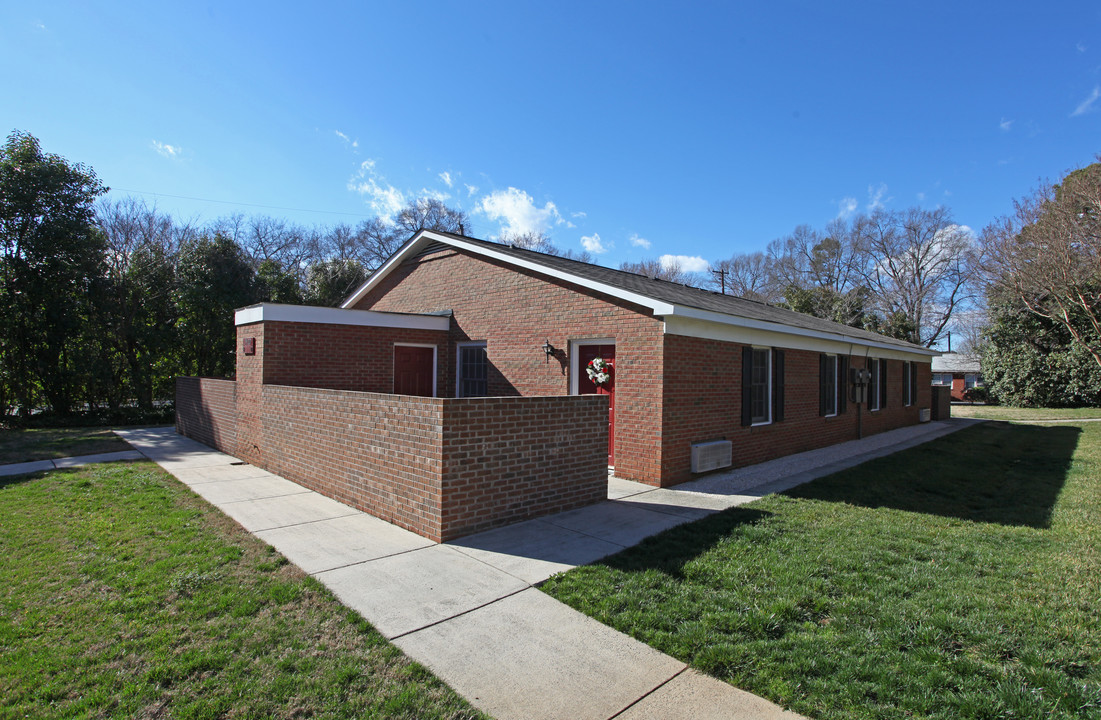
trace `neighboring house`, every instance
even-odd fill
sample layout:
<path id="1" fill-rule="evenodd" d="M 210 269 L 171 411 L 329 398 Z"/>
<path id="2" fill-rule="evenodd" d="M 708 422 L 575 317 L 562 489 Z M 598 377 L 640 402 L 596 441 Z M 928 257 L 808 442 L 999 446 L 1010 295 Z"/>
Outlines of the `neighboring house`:
<path id="1" fill-rule="evenodd" d="M 951 397 L 953 401 L 964 401 L 966 392 L 973 388 L 980 388 L 984 386 L 981 371 L 981 359 L 978 355 L 949 352 L 938 357 L 934 357 L 931 364 L 932 376 L 932 385 L 937 386 L 946 386 L 951 388 Z"/>
<path id="2" fill-rule="evenodd" d="M 343 309 L 374 311 L 379 318 L 408 317 L 410 324 L 378 329 L 370 353 L 343 342 L 323 340 L 311 345 L 311 357 L 296 356 L 286 368 L 283 383 L 441 397 L 488 396 L 553 396 L 597 393 L 609 397 L 608 461 L 617 476 L 663 487 L 693 478 L 694 447 L 700 467 L 743 466 L 919 422 L 930 406 L 930 360 L 937 352 L 909 343 L 753 301 L 546 254 L 442 232 L 421 231 L 407 243 L 342 304 Z M 386 388 L 356 385 L 333 353 L 347 354 L 381 366 Z M 870 370 L 868 401 L 858 406 L 851 398 L 851 369 Z M 596 357 L 612 365 L 609 381 L 599 386 L 589 379 L 585 366 Z"/>

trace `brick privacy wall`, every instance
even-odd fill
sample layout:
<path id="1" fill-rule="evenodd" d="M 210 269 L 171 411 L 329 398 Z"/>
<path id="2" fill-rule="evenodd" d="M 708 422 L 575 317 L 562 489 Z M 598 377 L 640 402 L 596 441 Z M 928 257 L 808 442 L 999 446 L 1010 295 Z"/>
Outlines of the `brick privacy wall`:
<path id="1" fill-rule="evenodd" d="M 448 332 L 442 331 L 295 322 L 264 322 L 263 382 L 269 384 L 389 393 L 393 392 L 394 343 L 428 344 L 437 346 L 438 359 L 445 358 L 448 350 Z M 438 394 L 444 395 L 444 384 L 441 379 Z"/>
<path id="2" fill-rule="evenodd" d="M 664 348 L 667 371 L 663 406 L 662 461 L 662 485 L 670 485 L 691 480 L 691 444 L 708 440 L 727 439 L 733 442 L 733 467 L 740 467 L 857 438 L 857 408 L 849 401 L 846 412 L 831 418 L 819 416 L 819 352 L 785 349 L 785 420 L 755 427 L 741 427 L 742 344 L 676 335 L 666 335 Z M 860 408 L 864 436 L 919 422 L 919 409 L 931 407 L 931 375 L 929 362 L 914 364 L 918 369 L 918 396 L 914 405 L 903 406 L 903 361 L 888 359 L 888 391 L 886 408 L 873 412 Z M 850 356 L 850 368 L 864 367 L 864 356 Z"/>
<path id="3" fill-rule="evenodd" d="M 441 492 L 443 405 L 440 399 L 338 390 L 270 385 L 262 385 L 262 444 L 256 464 L 322 494 L 439 542 L 444 530 L 441 521 Z"/>
<path id="4" fill-rule="evenodd" d="M 965 401 L 964 393 L 966 392 L 965 375 L 957 373 L 952 375 L 951 394 L 951 399 L 955 401 L 961 402 Z"/>
<path id="5" fill-rule="evenodd" d="M 617 301 L 569 284 L 559 282 L 477 256 L 449 249 L 406 262 L 356 305 L 357 309 L 406 312 L 453 312 L 450 349 L 440 357 L 441 396 L 454 396 L 455 368 L 454 341 L 487 340 L 490 396 L 555 396 L 569 393 L 569 341 L 612 337 L 616 343 L 615 475 L 657 485 L 663 468 L 656 439 L 661 436 L 663 354 L 662 349 L 663 323 L 643 308 Z M 547 339 L 559 351 L 548 364 L 541 347 Z"/>
<path id="6" fill-rule="evenodd" d="M 507 397 L 452 400 L 444 401 L 443 464 L 443 534 L 445 541 L 458 536 L 603 501 L 607 496 L 607 396 L 588 395 L 571 397 Z"/>
<path id="7" fill-rule="evenodd" d="M 176 432 L 228 453 L 235 454 L 237 448 L 236 433 L 236 383 L 231 380 L 191 377 L 176 377 Z"/>
<path id="8" fill-rule="evenodd" d="M 253 463 L 320 493 L 439 542 L 482 530 L 591 504 L 606 499 L 607 399 L 599 396 L 568 397 L 443 399 L 262 384 L 262 438 Z"/>
<path id="9" fill-rule="evenodd" d="M 236 366 L 238 420 L 237 425 L 237 450 L 235 455 L 251 463 L 263 466 L 261 462 L 261 454 L 263 423 L 264 418 L 261 398 L 263 378 L 265 343 L 264 323 L 256 323 L 237 327 Z M 243 350 L 243 342 L 245 338 L 255 338 L 255 355 L 246 355 Z"/>

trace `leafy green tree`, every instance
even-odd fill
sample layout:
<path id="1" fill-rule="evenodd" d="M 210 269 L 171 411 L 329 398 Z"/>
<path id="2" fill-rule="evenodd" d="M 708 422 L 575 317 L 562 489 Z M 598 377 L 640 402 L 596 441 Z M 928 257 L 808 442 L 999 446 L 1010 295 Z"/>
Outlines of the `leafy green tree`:
<path id="1" fill-rule="evenodd" d="M 82 356 L 77 340 L 89 319 L 95 280 L 103 275 L 104 237 L 94 226 L 94 200 L 106 190 L 90 168 L 42 151 L 39 141 L 31 134 L 14 131 L 0 150 L 0 325 L 0 362 L 5 368 L 5 382 L 22 415 L 28 415 L 42 393 L 53 412 L 62 415 L 70 413 L 79 390 Z"/>
<path id="2" fill-rule="evenodd" d="M 1068 407 L 1101 405 L 1101 370 L 1087 348 L 1074 341 L 1068 329 L 1061 323 L 1033 313 L 1021 303 L 1008 300 L 992 304 L 982 359 L 982 368 L 986 386 L 998 400 L 1009 405 L 1025 407 Z"/>
<path id="3" fill-rule="evenodd" d="M 295 274 L 285 269 L 277 260 L 265 260 L 260 263 L 255 277 L 256 285 L 255 293 L 257 301 L 290 304 L 300 304 L 304 301 L 299 282 Z"/>
<path id="4" fill-rule="evenodd" d="M 305 300 L 306 304 L 334 307 L 339 305 L 366 280 L 367 274 L 362 265 L 357 260 L 329 260 L 315 263 L 308 270 L 306 284 Z"/>
<path id="5" fill-rule="evenodd" d="M 255 279 L 248 258 L 238 244 L 224 235 L 216 234 L 212 236 L 203 235 L 182 245 L 177 268 L 176 294 L 175 298 L 178 314 L 180 365 L 184 373 L 202 376 L 228 376 L 233 372 L 236 337 L 234 310 L 255 303 Z"/>

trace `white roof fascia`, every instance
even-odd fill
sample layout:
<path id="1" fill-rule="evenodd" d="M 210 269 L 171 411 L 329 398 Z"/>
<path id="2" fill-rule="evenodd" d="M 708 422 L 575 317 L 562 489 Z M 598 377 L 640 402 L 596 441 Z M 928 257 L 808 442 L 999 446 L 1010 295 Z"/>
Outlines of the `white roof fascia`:
<path id="1" fill-rule="evenodd" d="M 624 290 L 620 288 L 589 280 L 570 273 L 550 268 L 542 264 L 528 261 L 450 237 L 439 235 L 427 230 L 417 235 L 413 241 L 395 255 L 377 271 L 374 275 L 341 306 L 347 308 L 355 304 L 385 277 L 390 271 L 422 245 L 421 241 L 425 239 L 438 242 L 547 276 L 562 280 L 648 308 L 656 315 L 665 315 L 673 312 L 675 306 L 643 295 Z"/>
<path id="2" fill-rule="evenodd" d="M 315 324 L 329 324 L 448 331 L 450 326 L 450 318 L 445 316 L 392 313 L 324 307 L 262 303 L 257 305 L 240 309 L 235 312 L 235 325 L 239 326 L 266 321 L 293 322 Z"/>
<path id="3" fill-rule="evenodd" d="M 932 357 L 940 354 L 940 351 L 922 348 L 902 347 L 894 344 L 874 341 L 841 333 L 832 333 L 803 328 L 779 323 L 750 319 L 728 314 L 681 306 L 676 306 L 675 312 L 669 314 L 674 317 L 680 317 L 750 329 L 804 337 L 813 339 L 879 349 L 900 353 Z M 676 334 L 689 334 L 686 326 L 680 325 Z"/>

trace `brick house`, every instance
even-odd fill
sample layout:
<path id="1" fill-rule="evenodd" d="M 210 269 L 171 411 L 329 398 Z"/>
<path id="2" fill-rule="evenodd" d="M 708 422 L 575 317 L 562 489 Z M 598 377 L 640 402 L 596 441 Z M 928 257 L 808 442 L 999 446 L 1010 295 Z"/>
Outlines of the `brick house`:
<path id="1" fill-rule="evenodd" d="M 442 232 L 422 231 L 411 239 L 341 305 L 345 309 L 437 319 L 433 338 L 377 334 L 377 345 L 346 346 L 355 362 L 331 364 L 333 344 L 314 345 L 310 358 L 295 357 L 286 370 L 298 384 L 326 376 L 326 386 L 352 387 L 363 363 L 380 363 L 397 369 L 374 391 L 451 398 L 474 396 L 552 396 L 597 394 L 607 396 L 609 421 L 608 460 L 617 476 L 664 487 L 694 478 L 693 457 L 712 466 L 746 465 L 916 423 L 929 417 L 932 349 L 748 300 L 532 251 Z M 613 366 L 610 381 L 599 386 L 590 380 L 585 367 L 594 357 L 608 360 Z M 869 370 L 866 402 L 853 403 L 851 371 Z M 718 448 L 704 459 L 700 448 Z"/>
<path id="2" fill-rule="evenodd" d="M 974 388 L 980 388 L 984 386 L 981 370 L 981 359 L 978 355 L 949 352 L 938 357 L 933 357 L 931 365 L 933 386 L 945 386 L 951 388 L 951 400 L 956 401 L 965 401 L 965 393 Z"/>

